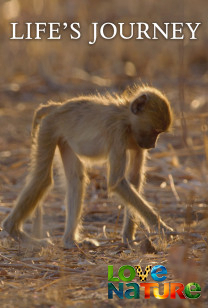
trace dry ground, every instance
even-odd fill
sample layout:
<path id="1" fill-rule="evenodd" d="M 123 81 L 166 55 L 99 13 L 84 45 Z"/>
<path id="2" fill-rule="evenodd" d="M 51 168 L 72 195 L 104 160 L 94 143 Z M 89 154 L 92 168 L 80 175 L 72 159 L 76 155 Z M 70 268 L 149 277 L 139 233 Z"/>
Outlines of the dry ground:
<path id="1" fill-rule="evenodd" d="M 168 307 L 204 307 L 207 302 L 207 256 L 207 185 L 208 144 L 207 127 L 207 89 L 196 87 L 189 90 L 187 98 L 192 112 L 187 113 L 185 124 L 181 120 L 177 112 L 173 134 L 164 135 L 161 139 L 156 150 L 151 151 L 148 162 L 147 181 L 144 192 L 147 199 L 152 202 L 166 222 L 178 232 L 179 238 L 167 242 L 163 235 L 152 235 L 152 241 L 156 249 L 156 253 L 152 252 L 145 243 L 146 235 L 142 226 L 138 227 L 137 238 L 140 244 L 136 250 L 126 247 L 122 244 L 120 234 L 122 226 L 123 207 L 107 197 L 105 170 L 105 166 L 89 168 L 90 183 L 87 188 L 83 219 L 83 232 L 84 236 L 95 238 L 100 242 L 100 247 L 95 249 L 80 246 L 75 249 L 63 250 L 61 242 L 61 238 L 64 228 L 64 191 L 62 181 L 58 180 L 60 166 L 56 157 L 54 172 L 55 186 L 48 196 L 44 203 L 44 226 L 45 234 L 50 234 L 55 246 L 36 251 L 15 242 L 3 232 L 0 235 L 0 295 L 1 307 L 133 307 L 140 305 L 144 307 Z M 25 181 L 30 150 L 30 128 L 34 109 L 40 104 L 50 98 L 59 99 L 65 98 L 68 94 L 57 94 L 41 91 L 36 79 L 36 92 L 30 91 L 30 83 L 22 84 L 20 88 L 8 86 L 1 90 L 0 111 L 1 132 L 0 139 L 0 183 L 1 187 L 0 206 L 0 221 L 8 214 Z M 202 288 L 202 293 L 200 298 L 196 300 L 167 299 L 158 301 L 152 295 L 150 300 L 145 300 L 143 291 L 139 300 L 119 300 L 115 297 L 112 301 L 107 299 L 107 269 L 110 264 L 114 265 L 116 271 L 122 265 L 153 265 L 162 264 L 166 266 L 168 273 L 167 281 L 187 283 L 194 281 L 199 283 Z M 174 104 L 177 100 L 177 91 L 167 87 L 166 92 Z M 31 226 L 31 221 L 27 221 L 25 228 L 29 230 Z M 80 91 L 87 93 L 88 85 Z M 184 142 L 184 135 L 187 141 L 187 146 Z M 81 87 L 77 86 L 78 93 Z"/>

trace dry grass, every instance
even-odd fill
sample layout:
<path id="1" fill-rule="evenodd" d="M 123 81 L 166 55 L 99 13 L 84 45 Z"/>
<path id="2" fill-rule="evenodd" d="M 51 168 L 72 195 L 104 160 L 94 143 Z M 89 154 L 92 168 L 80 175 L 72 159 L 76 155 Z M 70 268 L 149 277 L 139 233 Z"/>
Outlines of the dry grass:
<path id="1" fill-rule="evenodd" d="M 89 169 L 89 175 L 91 180 L 87 190 L 84 212 L 83 227 L 84 236 L 95 238 L 101 243 L 100 247 L 95 249 L 80 246 L 75 249 L 66 250 L 62 249 L 61 238 L 64 227 L 64 200 L 63 188 L 57 174 L 57 166 L 55 170 L 55 187 L 50 193 L 44 205 L 45 215 L 45 232 L 49 232 L 55 244 L 54 246 L 40 251 L 31 251 L 29 247 L 23 247 L 19 244 L 14 242 L 2 232 L 1 236 L 0 273 L 1 304 L 9 307 L 48 306 L 62 307 L 71 305 L 97 307 L 107 305 L 107 265 L 112 264 L 117 268 L 122 265 L 127 264 L 133 265 L 164 264 L 168 270 L 168 280 L 186 283 L 193 281 L 200 283 L 203 289 L 207 284 L 206 265 L 207 259 L 207 181 L 207 173 L 205 155 L 205 141 L 206 132 L 201 133 L 201 128 L 206 119 L 201 113 L 197 113 L 194 118 L 187 117 L 187 129 L 189 133 L 189 148 L 185 147 L 182 140 L 182 135 L 179 118 L 175 123 L 174 134 L 162 137 L 156 150 L 151 152 L 151 159 L 148 163 L 147 182 L 145 194 L 160 212 L 165 221 L 175 229 L 179 235 L 178 239 L 168 242 L 162 233 L 159 237 L 151 234 L 152 243 L 157 248 L 155 255 L 145 242 L 146 236 L 144 229 L 140 225 L 137 234 L 137 239 L 140 243 L 137 249 L 133 250 L 122 245 L 120 236 L 123 212 L 121 207 L 111 200 L 107 199 L 105 172 L 105 167 Z M 0 152 L 1 164 L 0 174 L 2 195 L 1 200 L 0 215 L 2 220 L 11 208 L 13 202 L 23 185 L 26 173 L 30 146 L 29 129 L 32 117 L 32 111 L 41 99 L 35 94 L 35 103 L 23 101 L 14 108 L 16 100 L 6 97 L 1 105 L 2 124 L 4 128 L 1 138 Z M 128 302 L 115 300 L 111 301 L 113 306 L 126 306 Z M 156 300 L 152 299 L 145 304 L 158 305 Z M 29 221 L 26 225 L 27 231 L 32 227 Z"/>
<path id="2" fill-rule="evenodd" d="M 171 101 L 176 115 L 173 134 L 162 136 L 157 148 L 149 154 L 151 158 L 148 162 L 147 183 L 144 193 L 147 199 L 153 203 L 165 221 L 176 230 L 177 238 L 168 242 L 164 235 L 150 234 L 152 242 L 156 249 L 155 254 L 147 241 L 143 227 L 139 226 L 137 234 L 138 248 L 133 250 L 122 245 L 120 235 L 122 224 L 123 208 L 107 197 L 105 174 L 105 166 L 89 169 L 90 182 L 86 194 L 83 223 L 83 235 L 97 239 L 101 246 L 95 249 L 80 246 L 75 249 L 66 250 L 62 249 L 61 238 L 64 228 L 64 191 L 58 176 L 58 164 L 55 164 L 55 186 L 44 203 L 44 211 L 45 233 L 49 232 L 55 245 L 37 252 L 12 241 L 4 232 L 0 232 L 0 297 L 1 307 L 132 307 L 140 305 L 144 307 L 205 307 L 208 302 L 207 295 L 208 284 L 207 275 L 207 231 L 208 221 L 207 212 L 208 196 L 207 192 L 208 182 L 208 94 L 207 81 L 208 75 L 207 30 L 204 26 L 199 38 L 196 42 L 185 42 L 183 47 L 181 43 L 166 41 L 137 42 L 133 40 L 127 42 L 117 39 L 110 41 L 101 40 L 94 46 L 88 46 L 86 37 L 74 43 L 65 37 L 60 41 L 15 41 L 8 40 L 10 32 L 8 15 L 3 8 L 6 2 L 1 0 L 0 21 L 1 48 L 0 105 L 0 121 L 1 125 L 0 144 L 0 222 L 6 216 L 23 185 L 27 172 L 27 165 L 29 161 L 31 121 L 35 107 L 49 99 L 58 100 L 81 93 L 94 93 L 98 91 L 112 90 L 123 91 L 126 85 L 141 81 L 150 83 L 166 92 Z M 197 0 L 197 5 L 186 0 L 161 2 L 128 0 L 128 6 L 126 2 L 113 0 L 100 3 L 93 1 L 55 1 L 43 0 L 27 2 L 14 0 L 10 1 L 19 5 L 20 13 L 14 18 L 23 22 L 34 21 L 81 21 L 84 30 L 90 22 L 98 20 L 102 23 L 109 20 L 113 22 L 126 21 L 165 22 L 182 20 L 205 23 L 207 0 Z M 110 263 L 114 265 L 116 270 L 122 265 L 149 265 L 164 264 L 168 271 L 168 281 L 186 283 L 194 281 L 202 286 L 202 296 L 197 300 L 165 300 L 159 301 L 153 298 L 145 300 L 142 292 L 140 300 L 107 300 L 107 267 Z M 25 227 L 29 231 L 32 223 L 28 221 Z M 184 18 L 182 11 L 182 2 L 185 7 Z"/>

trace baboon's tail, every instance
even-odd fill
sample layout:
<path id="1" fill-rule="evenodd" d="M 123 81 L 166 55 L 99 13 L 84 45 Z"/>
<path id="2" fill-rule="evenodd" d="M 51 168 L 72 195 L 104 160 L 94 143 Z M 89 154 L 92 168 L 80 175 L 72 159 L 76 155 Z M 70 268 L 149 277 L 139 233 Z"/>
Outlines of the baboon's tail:
<path id="1" fill-rule="evenodd" d="M 32 133 L 31 134 L 33 139 L 36 135 L 37 129 L 42 119 L 43 118 L 51 112 L 55 110 L 60 103 L 50 102 L 49 101 L 48 105 L 43 105 L 39 106 L 39 108 L 35 111 L 33 119 L 32 129 Z"/>

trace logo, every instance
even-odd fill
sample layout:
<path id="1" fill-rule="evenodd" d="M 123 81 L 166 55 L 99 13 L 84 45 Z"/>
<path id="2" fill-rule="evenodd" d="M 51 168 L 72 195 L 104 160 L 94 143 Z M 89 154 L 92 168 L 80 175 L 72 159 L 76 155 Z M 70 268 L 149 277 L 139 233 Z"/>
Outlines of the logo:
<path id="1" fill-rule="evenodd" d="M 148 275 L 151 270 L 152 266 L 150 265 L 148 265 L 145 270 L 144 273 L 145 274 L 143 274 L 141 266 L 135 266 L 137 273 L 141 281 L 145 281 L 147 279 Z"/>
<path id="2" fill-rule="evenodd" d="M 160 294 L 159 289 L 159 282 L 163 282 L 167 278 L 167 269 L 162 265 L 157 265 L 153 267 L 149 264 L 145 269 L 143 274 L 142 266 L 135 266 L 125 265 L 120 267 L 118 271 L 118 275 L 114 278 L 114 272 L 113 265 L 108 265 L 108 299 L 112 299 L 114 294 L 121 299 L 125 298 L 130 299 L 140 299 L 140 288 L 144 288 L 144 298 L 149 299 L 152 293 L 155 298 L 160 299 L 164 299 L 169 297 L 174 300 L 178 296 L 182 299 L 196 299 L 200 297 L 201 293 L 201 288 L 199 284 L 195 282 L 188 283 L 185 287 L 182 283 L 174 282 L 164 282 L 163 285 L 163 294 Z M 147 280 L 150 272 L 151 277 L 155 282 L 142 282 Z M 140 281 L 140 285 L 135 281 L 136 273 Z"/>

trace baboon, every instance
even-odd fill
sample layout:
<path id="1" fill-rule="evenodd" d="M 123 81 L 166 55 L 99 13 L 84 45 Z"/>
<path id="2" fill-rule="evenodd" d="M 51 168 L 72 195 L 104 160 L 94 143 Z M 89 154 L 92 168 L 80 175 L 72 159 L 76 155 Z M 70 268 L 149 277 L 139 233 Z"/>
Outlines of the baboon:
<path id="1" fill-rule="evenodd" d="M 169 102 L 165 95 L 155 88 L 146 86 L 140 86 L 132 89 L 121 95 L 85 96 L 70 99 L 63 103 L 50 102 L 46 105 L 40 106 L 35 113 L 32 132 L 33 140 L 30 171 L 24 188 L 16 202 L 15 206 L 3 223 L 3 227 L 13 238 L 37 244 L 43 245 L 47 244 L 47 239 L 39 239 L 33 238 L 23 231 L 22 225 L 25 219 L 29 216 L 39 203 L 52 183 L 52 164 L 55 150 L 58 145 L 63 164 L 67 187 L 66 197 L 67 201 L 66 210 L 66 223 L 63 241 L 66 248 L 72 247 L 79 239 L 79 229 L 85 185 L 85 158 L 95 161 L 102 159 L 108 160 L 108 190 L 120 197 L 125 207 L 123 231 L 123 242 L 128 243 L 134 239 L 136 227 L 135 217 L 139 217 L 147 228 L 160 228 L 166 231 L 173 231 L 162 220 L 157 213 L 141 195 L 140 191 L 144 176 L 144 166 L 147 149 L 154 148 L 160 134 L 168 131 L 171 127 L 173 116 Z"/>

